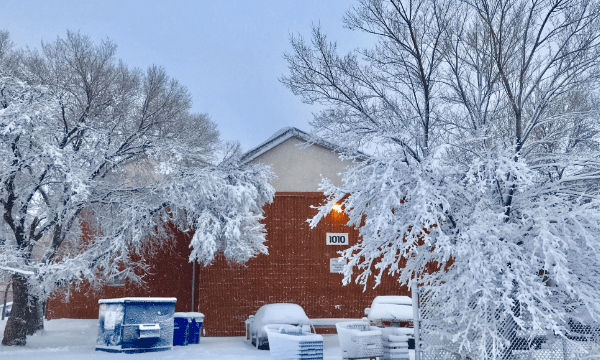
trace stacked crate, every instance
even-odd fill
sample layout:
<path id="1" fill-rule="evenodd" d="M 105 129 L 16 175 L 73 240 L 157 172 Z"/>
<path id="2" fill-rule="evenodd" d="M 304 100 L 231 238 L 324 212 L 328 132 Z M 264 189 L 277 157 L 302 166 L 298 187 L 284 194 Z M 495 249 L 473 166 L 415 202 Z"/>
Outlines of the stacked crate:
<path id="1" fill-rule="evenodd" d="M 336 327 L 339 341 L 342 352 L 343 359 L 374 359 L 383 355 L 382 338 L 382 330 L 371 325 L 366 321 L 337 322 Z"/>
<path id="2" fill-rule="evenodd" d="M 407 335 L 401 332 L 399 328 L 382 328 L 383 355 L 382 360 L 409 360 L 408 339 L 409 339 Z"/>
<path id="3" fill-rule="evenodd" d="M 303 331 L 302 327 L 298 327 L 291 325 L 284 325 L 274 324 L 265 326 L 268 336 L 271 358 L 275 360 L 323 360 L 323 339 L 321 335 L 313 334 L 308 331 Z"/>

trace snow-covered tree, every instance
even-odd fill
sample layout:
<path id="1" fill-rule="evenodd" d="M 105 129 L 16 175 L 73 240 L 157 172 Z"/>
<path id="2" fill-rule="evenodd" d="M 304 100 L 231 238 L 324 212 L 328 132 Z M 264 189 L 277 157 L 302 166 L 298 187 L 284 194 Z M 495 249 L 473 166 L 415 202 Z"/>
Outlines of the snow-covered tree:
<path id="1" fill-rule="evenodd" d="M 324 179 L 322 187 L 329 199 L 311 221 L 313 226 L 328 213 L 334 203 L 341 202 L 353 225 L 360 228 L 361 240 L 342 254 L 348 259 L 344 280 L 365 283 L 372 275 L 378 282 L 383 272 L 394 274 L 402 284 L 417 281 L 441 305 L 438 316 L 448 325 L 443 329 L 462 354 L 478 359 L 507 357 L 512 334 L 518 327 L 529 329 L 531 337 L 583 312 L 597 319 L 600 314 L 600 255 L 598 81 L 600 54 L 600 4 L 590 0 L 481 0 L 458 2 L 439 0 L 362 0 L 345 16 L 346 27 L 374 35 L 376 46 L 341 57 L 319 28 L 315 28 L 311 45 L 300 37 L 291 38 L 293 53 L 286 55 L 291 73 L 281 81 L 305 101 L 327 106 L 311 121 L 316 133 L 340 143 L 349 158 L 359 150 L 371 152 L 370 158 L 346 169 L 341 188 Z"/>
<path id="2" fill-rule="evenodd" d="M 260 223 L 263 204 L 272 201 L 274 190 L 269 184 L 273 173 L 265 166 L 240 164 L 241 152 L 238 145 L 221 143 L 215 124 L 206 115 L 190 113 L 191 101 L 188 91 L 160 67 L 152 66 L 145 72 L 130 68 L 115 59 L 116 46 L 108 40 L 95 44 L 81 34 L 68 32 L 66 38 L 44 45 L 41 53 L 2 49 L 0 61 L 0 201 L 2 216 L 0 223 L 0 271 L 12 273 L 14 300 L 12 313 L 5 330 L 3 345 L 25 344 L 26 336 L 36 330 L 39 303 L 60 285 L 84 279 L 96 285 L 117 276 L 139 281 L 144 269 L 143 248 L 149 241 L 158 242 L 168 239 L 168 222 L 185 231 L 193 231 L 190 261 L 208 262 L 221 250 L 228 259 L 243 262 L 260 253 L 266 253 L 264 227 Z"/>

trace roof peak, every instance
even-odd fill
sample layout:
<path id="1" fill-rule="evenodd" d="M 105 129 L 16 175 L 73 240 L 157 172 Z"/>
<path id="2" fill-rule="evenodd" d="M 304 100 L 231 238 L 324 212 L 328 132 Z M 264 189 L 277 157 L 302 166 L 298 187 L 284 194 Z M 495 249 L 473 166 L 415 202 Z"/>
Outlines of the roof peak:
<path id="1" fill-rule="evenodd" d="M 276 132 L 265 141 L 254 148 L 246 152 L 242 157 L 242 163 L 248 163 L 276 146 L 282 143 L 290 138 L 295 137 L 308 143 L 315 144 L 334 151 L 340 147 L 338 145 L 312 135 L 295 127 L 284 127 Z"/>

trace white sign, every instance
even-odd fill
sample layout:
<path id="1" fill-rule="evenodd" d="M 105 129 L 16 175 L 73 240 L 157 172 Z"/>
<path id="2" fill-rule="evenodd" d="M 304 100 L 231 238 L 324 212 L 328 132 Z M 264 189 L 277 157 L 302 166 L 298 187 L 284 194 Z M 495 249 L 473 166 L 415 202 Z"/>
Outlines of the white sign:
<path id="1" fill-rule="evenodd" d="M 343 268 L 346 264 L 346 262 L 342 260 L 340 261 L 341 258 L 330 258 L 330 273 L 343 273 Z"/>
<path id="2" fill-rule="evenodd" d="M 349 240 L 348 233 L 327 233 L 326 236 L 326 244 L 329 245 L 349 245 Z"/>

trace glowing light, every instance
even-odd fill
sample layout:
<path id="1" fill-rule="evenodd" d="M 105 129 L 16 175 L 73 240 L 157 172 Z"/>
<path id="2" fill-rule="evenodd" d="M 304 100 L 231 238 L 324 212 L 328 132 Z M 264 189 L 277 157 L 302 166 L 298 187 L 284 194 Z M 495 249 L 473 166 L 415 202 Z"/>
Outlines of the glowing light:
<path id="1" fill-rule="evenodd" d="M 336 204 L 332 206 L 332 209 L 338 212 L 341 212 L 342 210 L 342 209 L 341 205 L 337 204 Z"/>

